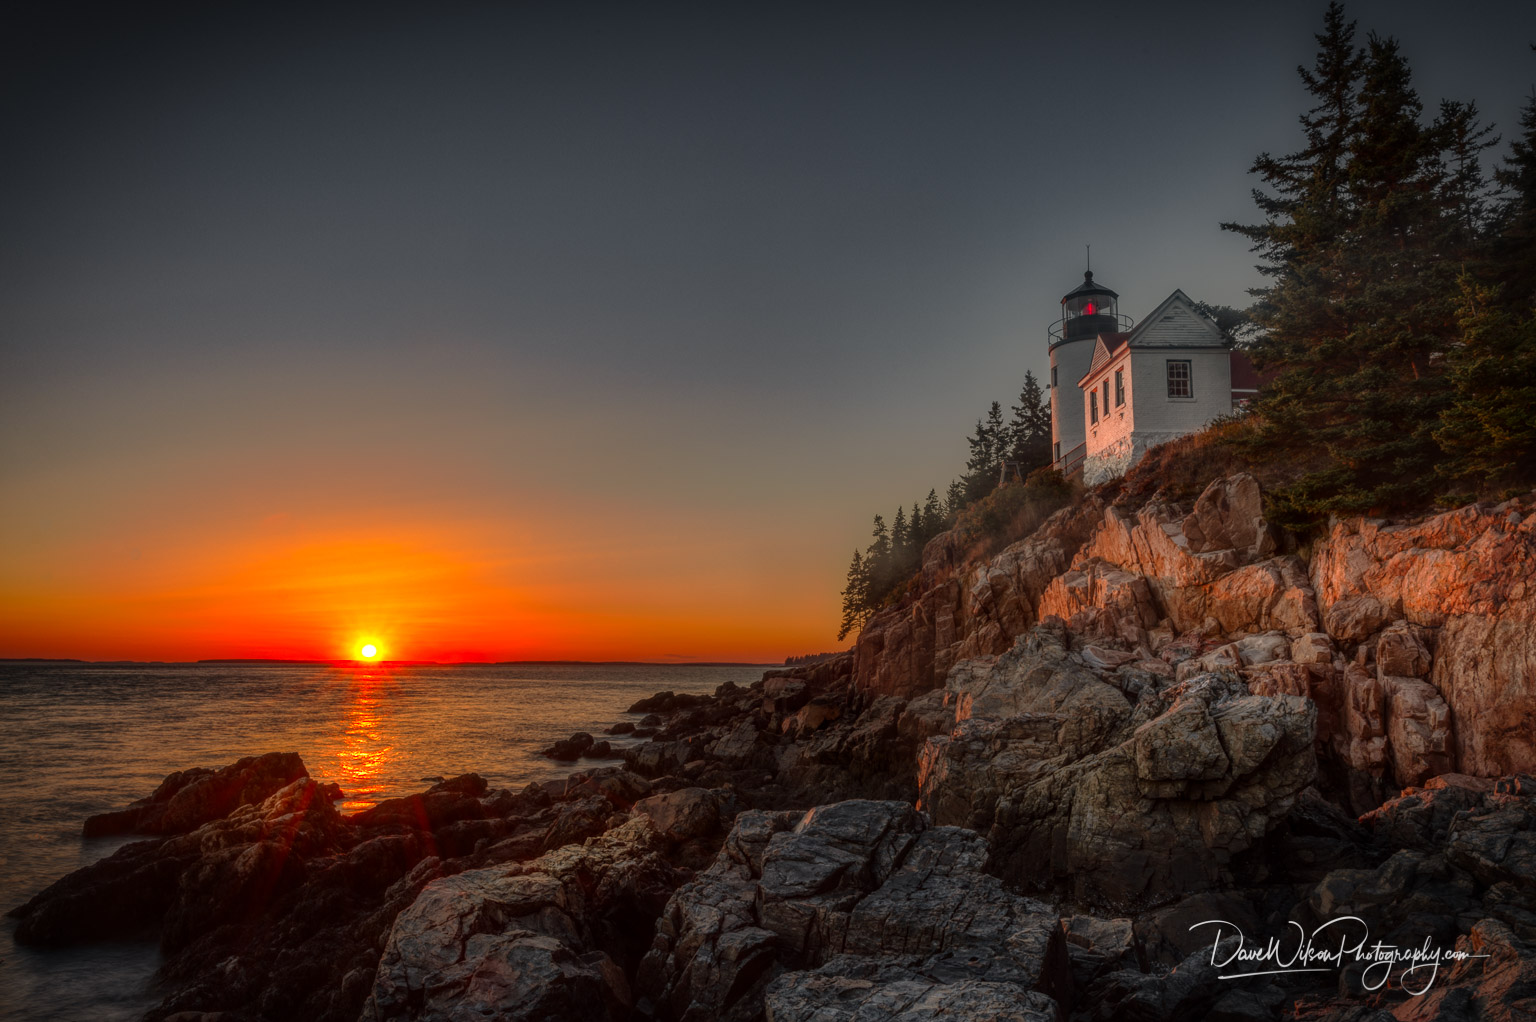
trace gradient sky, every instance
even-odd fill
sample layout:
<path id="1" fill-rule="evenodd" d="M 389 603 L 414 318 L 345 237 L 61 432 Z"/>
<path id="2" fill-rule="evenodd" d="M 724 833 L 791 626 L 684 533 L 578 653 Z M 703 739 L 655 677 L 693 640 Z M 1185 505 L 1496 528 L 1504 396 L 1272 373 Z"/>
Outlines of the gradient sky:
<path id="1" fill-rule="evenodd" d="M 872 516 L 944 488 L 966 460 L 965 434 L 990 400 L 1013 400 L 1026 369 L 1044 375 L 1046 331 L 1092 244 L 1095 273 L 1138 318 L 1176 287 L 1207 301 L 1240 305 L 1257 278 L 1244 243 L 1216 225 L 1254 217 L 1247 168 L 1260 150 L 1294 150 L 1305 100 L 1293 68 L 1311 60 L 1325 4 L 821 5 L 424 5 L 416 14 L 380 5 L 321 15 L 215 5 L 196 17 L 51 4 L 0 22 L 4 147 L 0 162 L 0 656 L 167 659 L 349 656 L 366 637 L 401 659 L 770 659 L 833 648 L 843 573 Z M 1474 99 L 1507 135 L 1536 76 L 1536 7 L 1523 3 L 1404 4 L 1350 3 L 1361 28 L 1399 36 L 1425 100 Z"/>

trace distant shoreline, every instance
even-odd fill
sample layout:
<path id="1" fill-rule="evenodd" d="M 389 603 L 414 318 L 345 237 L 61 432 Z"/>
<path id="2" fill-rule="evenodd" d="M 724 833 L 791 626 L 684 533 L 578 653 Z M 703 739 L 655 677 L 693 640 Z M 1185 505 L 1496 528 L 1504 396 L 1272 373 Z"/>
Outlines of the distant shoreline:
<path id="1" fill-rule="evenodd" d="M 157 661 L 117 660 L 93 661 L 74 658 L 0 658 L 0 664 L 74 664 L 94 666 L 192 666 L 215 665 L 308 665 L 381 667 L 428 666 L 506 666 L 529 665 L 643 666 L 694 667 L 784 667 L 783 662 L 715 661 L 560 660 L 458 661 L 381 660 L 373 661 L 342 659 L 217 658 L 192 661 Z"/>

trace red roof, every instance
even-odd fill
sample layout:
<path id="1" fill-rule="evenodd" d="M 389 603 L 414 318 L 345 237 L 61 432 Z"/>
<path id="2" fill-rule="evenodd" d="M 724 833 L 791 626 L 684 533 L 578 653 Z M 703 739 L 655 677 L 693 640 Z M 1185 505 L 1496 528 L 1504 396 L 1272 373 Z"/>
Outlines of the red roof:
<path id="1" fill-rule="evenodd" d="M 1253 365 L 1244 352 L 1234 349 L 1230 354 L 1231 376 L 1231 388 L 1235 391 L 1255 391 L 1274 378 L 1274 373 L 1260 373 Z"/>

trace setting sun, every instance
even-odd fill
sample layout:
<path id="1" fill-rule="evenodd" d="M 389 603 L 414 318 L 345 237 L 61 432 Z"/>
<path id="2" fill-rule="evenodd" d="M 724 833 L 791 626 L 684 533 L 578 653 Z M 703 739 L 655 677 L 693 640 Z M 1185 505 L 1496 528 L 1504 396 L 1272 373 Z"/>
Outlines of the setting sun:
<path id="1" fill-rule="evenodd" d="M 376 646 L 372 643 L 361 646 L 360 653 L 363 658 L 372 658 L 376 656 L 378 651 Z"/>

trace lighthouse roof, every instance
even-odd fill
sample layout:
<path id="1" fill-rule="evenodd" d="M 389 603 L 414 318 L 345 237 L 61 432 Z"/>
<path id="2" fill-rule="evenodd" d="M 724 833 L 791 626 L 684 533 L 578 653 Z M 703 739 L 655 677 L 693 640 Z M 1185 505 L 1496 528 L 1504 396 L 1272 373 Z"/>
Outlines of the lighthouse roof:
<path id="1" fill-rule="evenodd" d="M 1112 290 L 1094 281 L 1092 271 L 1084 271 L 1084 282 L 1061 298 L 1063 303 L 1075 298 L 1091 295 L 1103 295 L 1118 299 L 1118 294 Z"/>

